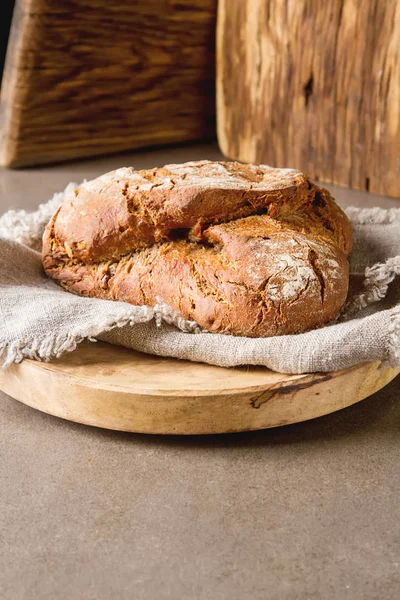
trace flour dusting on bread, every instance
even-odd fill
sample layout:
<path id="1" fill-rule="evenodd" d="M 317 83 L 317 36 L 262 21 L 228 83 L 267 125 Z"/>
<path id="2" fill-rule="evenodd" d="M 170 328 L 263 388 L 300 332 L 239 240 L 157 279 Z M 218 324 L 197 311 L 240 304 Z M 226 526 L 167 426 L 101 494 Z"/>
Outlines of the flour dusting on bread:
<path id="1" fill-rule="evenodd" d="M 264 165 L 246 165 L 235 162 L 198 161 L 139 171 L 130 167 L 122 168 L 85 183 L 70 193 L 47 227 L 44 237 L 43 262 L 46 272 L 66 289 L 78 294 L 152 306 L 162 301 L 186 319 L 209 331 L 252 337 L 295 333 L 319 326 L 336 318 L 345 302 L 348 286 L 348 257 L 352 241 L 351 223 L 326 190 L 316 185 L 304 174 L 293 169 L 277 169 Z"/>

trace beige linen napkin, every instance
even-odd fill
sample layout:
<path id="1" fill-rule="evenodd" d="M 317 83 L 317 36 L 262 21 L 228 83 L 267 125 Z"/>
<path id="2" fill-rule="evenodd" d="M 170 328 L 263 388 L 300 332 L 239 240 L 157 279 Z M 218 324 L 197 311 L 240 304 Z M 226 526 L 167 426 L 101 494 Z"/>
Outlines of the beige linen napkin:
<path id="1" fill-rule="evenodd" d="M 132 306 L 126 303 L 84 298 L 65 292 L 45 276 L 41 264 L 40 253 L 41 239 L 45 225 L 74 184 L 70 184 L 65 191 L 39 207 L 36 212 L 10 211 L 0 218 L 0 356 L 5 366 L 27 357 L 46 361 L 75 349 L 81 341 L 100 339 L 148 353 L 208 363 L 228 367 L 248 364 L 265 366 L 277 371 L 287 373 L 324 372 L 346 368 L 366 361 L 379 360 L 392 365 L 400 365 L 400 287 L 396 276 L 400 275 L 400 209 L 368 209 L 348 208 L 347 213 L 353 224 L 355 243 L 350 259 L 351 289 L 344 315 L 336 323 L 303 334 L 255 339 L 200 332 L 195 323 L 185 321 L 161 301 L 155 308 Z"/>

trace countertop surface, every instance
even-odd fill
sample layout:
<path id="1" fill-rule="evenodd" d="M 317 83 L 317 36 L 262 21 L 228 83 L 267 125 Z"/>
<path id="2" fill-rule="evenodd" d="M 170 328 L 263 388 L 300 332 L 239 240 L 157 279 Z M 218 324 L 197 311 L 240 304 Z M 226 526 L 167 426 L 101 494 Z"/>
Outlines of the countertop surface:
<path id="1" fill-rule="evenodd" d="M 252 433 L 198 437 L 164 437 L 119 433 L 75 424 L 40 413 L 0 393 L 0 597 L 4 600 L 81 600 L 95 599 L 176 600 L 397 599 L 400 587 L 400 434 L 400 376 L 374 396 L 344 410 L 309 422 Z M 88 179 L 119 166 L 152 167 L 171 162 L 220 157 L 215 144 L 164 149 L 41 168 L 14 171 L 0 170 L 0 213 L 9 208 L 33 209 L 69 182 Z M 400 206 L 396 200 L 327 185 L 341 204 Z"/>

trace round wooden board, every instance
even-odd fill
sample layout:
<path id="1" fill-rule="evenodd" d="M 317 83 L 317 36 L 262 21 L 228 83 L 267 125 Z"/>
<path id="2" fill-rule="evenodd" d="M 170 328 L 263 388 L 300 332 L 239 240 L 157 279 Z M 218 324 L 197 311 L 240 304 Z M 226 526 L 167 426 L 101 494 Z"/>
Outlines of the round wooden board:
<path id="1" fill-rule="evenodd" d="M 379 362 L 366 363 L 359 366 L 337 372 L 299 375 L 286 375 L 270 371 L 262 367 L 242 367 L 231 369 L 143 354 L 104 343 L 84 343 L 77 350 L 49 363 L 44 363 L 28 360 L 0 371 L 0 389 L 29 406 L 62 418 L 82 423 L 116 430 L 160 434 L 202 434 L 234 432 L 274 427 L 311 419 L 339 410 L 357 402 L 372 394 L 387 384 L 399 373 L 400 369 L 382 368 Z"/>

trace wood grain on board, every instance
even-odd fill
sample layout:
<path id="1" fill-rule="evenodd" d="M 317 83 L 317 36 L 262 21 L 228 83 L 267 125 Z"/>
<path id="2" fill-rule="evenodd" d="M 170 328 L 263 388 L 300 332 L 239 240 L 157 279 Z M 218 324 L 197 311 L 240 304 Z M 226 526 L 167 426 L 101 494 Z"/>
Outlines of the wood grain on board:
<path id="1" fill-rule="evenodd" d="M 328 3 L 317 0 L 289 0 L 285 2 L 270 0 L 220 0 L 218 8 L 217 47 L 217 121 L 220 146 L 225 155 L 246 162 L 263 162 L 274 166 L 298 168 L 323 181 L 392 196 L 400 196 L 400 0 L 366 0 L 362 3 L 351 0 L 332 0 Z"/>
<path id="2" fill-rule="evenodd" d="M 263 367 L 222 368 L 206 364 L 148 355 L 104 343 L 84 343 L 76 350 L 48 363 L 25 360 L 6 369 L 0 369 L 0 390 L 32 407 L 65 419 L 105 428 L 146 433 L 169 434 L 197 434 L 234 432 L 267 428 L 312 419 L 349 406 L 374 393 L 392 380 L 400 370 L 382 366 L 379 361 L 364 364 L 338 372 L 289 375 L 273 372 Z"/>
<path id="3" fill-rule="evenodd" d="M 12 25 L 1 92 L 1 133 L 0 162 L 7 166 L 22 166 L 114 152 L 158 144 L 212 137 L 215 131 L 214 82 L 216 0 L 140 0 L 133 2 L 113 2 L 109 0 L 17 0 Z"/>

